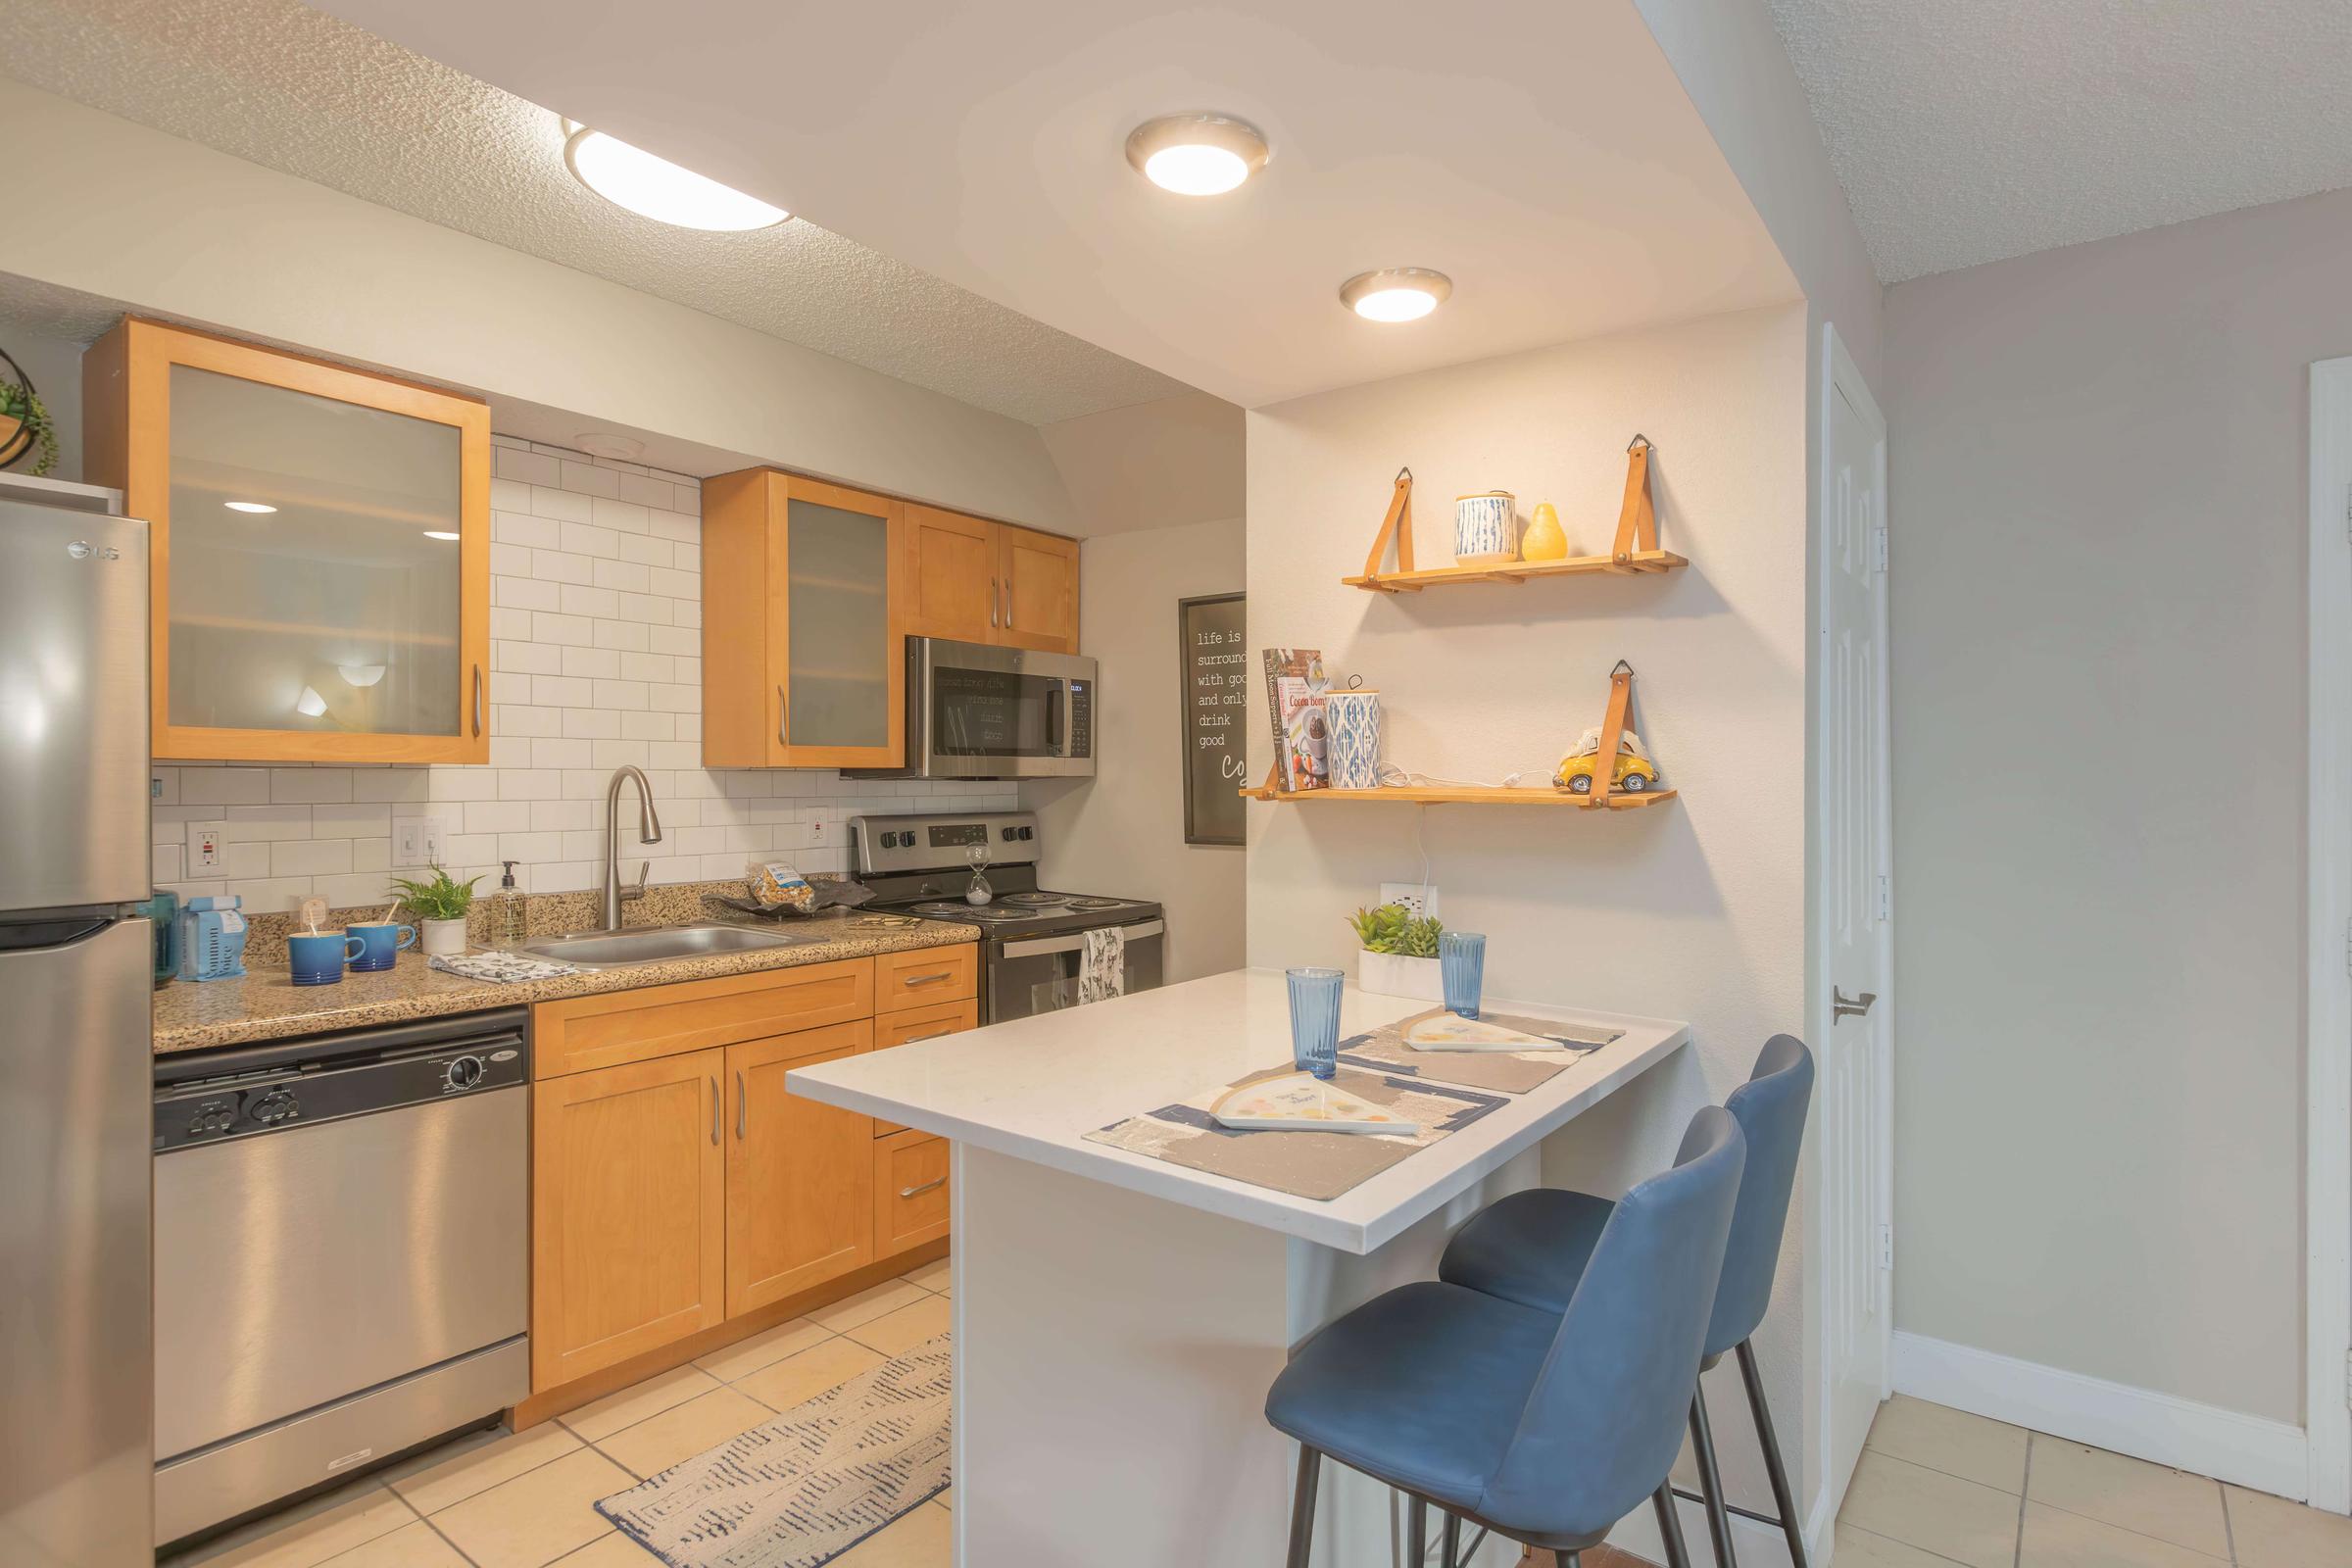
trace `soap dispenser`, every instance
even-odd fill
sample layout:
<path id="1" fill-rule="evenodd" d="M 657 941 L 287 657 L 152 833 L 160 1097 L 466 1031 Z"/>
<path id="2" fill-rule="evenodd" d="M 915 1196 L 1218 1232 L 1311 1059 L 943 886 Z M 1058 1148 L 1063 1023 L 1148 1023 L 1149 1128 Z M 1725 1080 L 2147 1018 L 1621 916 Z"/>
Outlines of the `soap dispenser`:
<path id="1" fill-rule="evenodd" d="M 504 871 L 500 888 L 491 901 L 488 925 L 488 945 L 495 949 L 511 951 L 520 946 L 527 934 L 524 897 L 517 888 L 514 874 L 515 860 L 502 860 Z"/>

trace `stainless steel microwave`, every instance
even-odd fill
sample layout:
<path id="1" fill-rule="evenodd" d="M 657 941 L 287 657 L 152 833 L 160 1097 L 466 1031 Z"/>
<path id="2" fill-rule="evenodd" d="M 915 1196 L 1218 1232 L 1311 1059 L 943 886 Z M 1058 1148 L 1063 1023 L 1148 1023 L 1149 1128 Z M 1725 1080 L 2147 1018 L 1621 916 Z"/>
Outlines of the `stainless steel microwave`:
<path id="1" fill-rule="evenodd" d="M 1093 723 L 1098 695 L 1097 662 L 1089 658 L 933 638 L 907 638 L 906 766 L 888 770 L 844 770 L 854 776 L 948 779 L 1004 779 L 1090 776 L 1096 772 Z"/>

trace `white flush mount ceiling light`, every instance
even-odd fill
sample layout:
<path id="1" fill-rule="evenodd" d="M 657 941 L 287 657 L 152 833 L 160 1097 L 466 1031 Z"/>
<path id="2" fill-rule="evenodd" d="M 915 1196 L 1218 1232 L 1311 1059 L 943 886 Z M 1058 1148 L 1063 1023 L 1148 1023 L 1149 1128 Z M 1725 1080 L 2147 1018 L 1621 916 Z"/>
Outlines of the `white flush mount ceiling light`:
<path id="1" fill-rule="evenodd" d="M 226 509 L 244 514 L 274 514 L 278 509 L 271 505 L 257 502 L 240 500 L 222 503 Z"/>
<path id="2" fill-rule="evenodd" d="M 788 220 L 787 212 L 612 137 L 566 121 L 565 164 L 582 183 L 606 200 L 642 216 L 678 226 L 712 231 L 745 231 L 772 226 Z"/>
<path id="3" fill-rule="evenodd" d="M 339 664 L 336 669 L 346 683 L 356 688 L 368 688 L 376 685 L 383 677 L 387 666 L 380 663 L 368 664 Z"/>
<path id="4" fill-rule="evenodd" d="M 1268 162 L 1271 150 L 1262 133 L 1246 122 L 1215 114 L 1196 113 L 1159 117 L 1137 126 L 1126 141 L 1126 155 L 1132 166 L 1159 187 L 1178 194 L 1200 196 L 1222 194 L 1237 188 Z"/>
<path id="5" fill-rule="evenodd" d="M 1363 318 L 1385 322 L 1409 321 L 1427 316 L 1449 297 L 1452 283 L 1444 273 L 1418 267 L 1375 270 L 1352 277 L 1339 290 L 1342 303 Z"/>
<path id="6" fill-rule="evenodd" d="M 618 461 L 634 461 L 644 455 L 644 443 L 636 438 L 610 432 L 591 431 L 578 433 L 573 439 L 574 449 L 593 456 Z"/>

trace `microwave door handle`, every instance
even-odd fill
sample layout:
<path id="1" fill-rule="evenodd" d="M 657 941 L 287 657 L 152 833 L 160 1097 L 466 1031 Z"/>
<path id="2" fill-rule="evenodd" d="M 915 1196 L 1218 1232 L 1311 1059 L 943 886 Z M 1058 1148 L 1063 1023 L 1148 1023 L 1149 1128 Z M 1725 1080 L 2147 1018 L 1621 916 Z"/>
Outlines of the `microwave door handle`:
<path id="1" fill-rule="evenodd" d="M 1067 738 L 1070 733 L 1071 682 L 1065 678 L 1054 682 L 1054 700 L 1048 705 L 1046 746 L 1048 755 L 1055 757 L 1066 755 Z"/>

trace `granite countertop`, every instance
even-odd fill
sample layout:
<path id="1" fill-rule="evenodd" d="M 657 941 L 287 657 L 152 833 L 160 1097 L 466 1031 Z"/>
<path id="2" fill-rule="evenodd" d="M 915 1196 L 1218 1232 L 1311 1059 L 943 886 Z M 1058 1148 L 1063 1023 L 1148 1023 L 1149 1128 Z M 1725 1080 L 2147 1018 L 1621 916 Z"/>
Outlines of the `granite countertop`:
<path id="1" fill-rule="evenodd" d="M 415 950 L 401 954 L 393 970 L 348 974 L 337 985 L 295 987 L 281 953 L 270 963 L 249 956 L 245 978 L 205 982 L 173 981 L 153 996 L 153 1041 L 157 1054 L 190 1052 L 573 997 L 979 941 L 978 926 L 928 920 L 906 929 L 843 931 L 825 940 L 756 952 L 709 956 L 593 970 L 546 980 L 510 984 L 479 981 L 433 969 Z M 793 924 L 795 933 L 818 933 L 827 925 L 848 926 L 851 920 L 831 914 Z"/>

